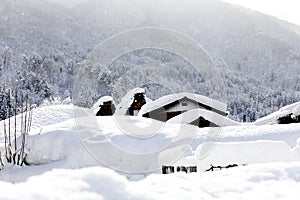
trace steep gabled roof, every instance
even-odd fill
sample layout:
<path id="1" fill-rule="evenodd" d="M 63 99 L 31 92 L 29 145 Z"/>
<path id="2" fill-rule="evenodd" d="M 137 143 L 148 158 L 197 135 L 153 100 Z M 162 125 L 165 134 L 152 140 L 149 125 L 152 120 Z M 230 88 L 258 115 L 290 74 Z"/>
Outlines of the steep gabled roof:
<path id="1" fill-rule="evenodd" d="M 183 113 L 177 116 L 172 118 L 167 121 L 169 123 L 187 123 L 187 124 L 191 123 L 201 117 L 205 118 L 204 119 L 209 121 L 221 127 L 226 126 L 239 126 L 240 124 L 228 118 L 211 111 L 203 109 L 197 108 L 198 109 L 193 109 Z"/>
<path id="2" fill-rule="evenodd" d="M 132 104 L 134 100 L 135 94 L 141 93 L 145 93 L 145 90 L 142 88 L 134 88 L 125 95 L 122 99 L 120 103 L 119 105 L 118 103 L 115 113 L 115 115 L 126 115 L 126 114 L 128 110 Z M 148 103 L 153 101 L 145 96 L 146 103 Z"/>
<path id="3" fill-rule="evenodd" d="M 115 103 L 113 99 L 113 97 L 109 96 L 104 96 L 100 98 L 99 99 L 93 106 L 92 109 L 94 114 L 95 114 L 99 111 L 99 107 L 102 105 L 103 105 L 104 102 L 108 102 L 111 101 L 114 105 Z"/>
<path id="4" fill-rule="evenodd" d="M 114 102 L 113 97 L 109 96 L 104 96 L 100 98 L 99 99 L 93 106 L 92 109 L 98 109 L 102 104 L 103 106 L 104 102 L 108 102 L 111 101 L 114 105 Z"/>
<path id="5" fill-rule="evenodd" d="M 185 98 L 190 99 L 196 102 L 203 104 L 220 111 L 226 113 L 227 109 L 227 105 L 223 103 L 204 96 L 198 94 L 188 93 L 176 93 L 178 94 L 173 94 L 165 96 L 162 97 L 150 103 L 145 104 L 141 109 L 139 113 L 139 116 L 143 116 L 145 114 L 170 104 L 174 102 Z"/>
<path id="6" fill-rule="evenodd" d="M 296 103 L 283 107 L 279 110 L 269 115 L 259 119 L 254 122 L 255 125 L 275 124 L 276 124 L 278 119 L 282 117 L 284 117 L 291 114 L 295 116 L 296 116 L 300 115 L 300 102 L 296 102 Z"/>

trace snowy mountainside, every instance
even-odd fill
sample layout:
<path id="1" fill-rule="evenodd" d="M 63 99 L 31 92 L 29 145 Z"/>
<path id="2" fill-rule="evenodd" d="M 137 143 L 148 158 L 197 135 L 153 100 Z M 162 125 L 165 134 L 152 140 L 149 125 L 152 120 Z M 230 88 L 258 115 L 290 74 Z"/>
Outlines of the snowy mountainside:
<path id="1" fill-rule="evenodd" d="M 230 113 L 240 120 L 253 121 L 274 111 L 285 105 L 299 100 L 299 65 L 300 39 L 298 26 L 291 25 L 275 18 L 215 0 L 207 0 L 183 2 L 178 0 L 170 2 L 166 0 L 162 1 L 138 0 L 126 2 L 119 0 L 112 1 L 104 0 L 99 1 L 89 0 L 74 8 L 66 8 L 55 3 L 42 0 L 27 1 L 5 1 L 1 4 L 0 29 L 3 34 L 0 35 L 0 70 L 0 76 L 4 77 L 15 76 L 14 71 L 30 71 L 39 80 L 45 81 L 49 90 L 49 95 L 39 94 L 41 99 L 51 96 L 60 96 L 64 98 L 73 95 L 73 82 L 76 72 L 80 72 L 78 63 L 84 60 L 90 51 L 94 49 L 96 45 L 115 34 L 131 29 L 151 26 L 169 28 L 183 33 L 195 40 L 207 51 L 211 54 L 226 83 L 225 97 L 217 92 L 207 92 L 208 83 L 202 81 L 200 75 L 190 81 L 194 92 L 224 101 L 228 101 Z M 178 67 L 183 66 L 190 67 L 188 63 L 183 61 L 175 55 L 157 50 L 143 50 L 129 53 L 131 56 L 125 55 L 110 66 L 105 84 L 95 90 L 93 95 L 92 102 L 83 102 L 78 105 L 92 106 L 99 97 L 106 95 L 112 95 L 112 91 L 118 79 L 128 72 L 128 67 L 141 65 L 138 62 L 161 63 L 169 66 L 182 74 L 182 78 L 190 79 L 193 75 L 193 69 L 178 71 Z M 159 93 L 152 92 L 159 88 L 154 85 L 145 85 L 149 98 L 156 99 L 172 92 L 167 89 L 172 88 L 170 83 L 164 82 L 164 87 L 159 89 Z M 135 73 L 127 90 L 142 86 L 131 84 L 140 78 Z M 118 68 L 120 63 L 124 63 L 126 71 L 119 74 Z M 84 73 L 86 80 L 98 78 Z M 104 75 L 107 71 L 100 70 Z M 175 91 L 179 92 L 192 92 L 190 91 Z"/>
<path id="2" fill-rule="evenodd" d="M 197 40 L 207 50 L 216 58 L 220 58 L 226 61 L 230 68 L 234 68 L 239 64 L 245 74 L 250 74 L 261 77 L 270 73 L 272 69 L 277 70 L 278 65 L 285 64 L 288 58 L 291 72 L 298 69 L 294 63 L 299 63 L 297 57 L 299 53 L 299 36 L 292 30 L 281 25 L 282 22 L 274 18 L 252 11 L 215 0 L 211 1 L 206 0 L 198 1 L 192 1 L 184 4 L 180 1 L 176 0 L 171 3 L 167 1 L 151 1 L 150 4 L 148 0 L 142 1 L 130 1 L 120 13 L 103 18 L 97 15 L 98 13 L 113 12 L 121 5 L 123 4 L 123 0 L 115 1 L 89 1 L 85 4 L 88 8 L 86 10 L 92 10 L 89 15 L 83 14 L 78 14 L 81 16 L 87 16 L 90 18 L 82 18 L 92 25 L 90 19 L 96 19 L 104 21 L 116 21 L 114 17 L 119 16 L 132 18 L 125 11 L 129 11 L 133 8 L 137 11 L 143 11 L 145 17 L 147 17 L 139 27 L 153 26 L 166 27 L 182 32 Z M 143 20 L 143 16 L 137 15 L 133 18 Z M 85 12 L 79 6 L 75 12 Z M 128 25 L 135 22 L 131 20 L 126 22 Z"/>

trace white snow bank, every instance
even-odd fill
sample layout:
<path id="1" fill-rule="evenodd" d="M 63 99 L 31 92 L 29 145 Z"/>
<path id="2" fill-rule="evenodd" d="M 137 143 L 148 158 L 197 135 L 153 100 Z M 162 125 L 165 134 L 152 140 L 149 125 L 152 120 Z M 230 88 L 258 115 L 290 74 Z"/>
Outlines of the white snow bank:
<path id="1" fill-rule="evenodd" d="M 165 123 L 146 118 L 125 116 L 103 117 L 96 117 L 90 114 L 90 110 L 81 109 L 68 105 L 64 106 L 52 106 L 40 108 L 34 110 L 34 115 L 33 127 L 38 130 L 42 127 L 41 135 L 37 134 L 28 136 L 26 148 L 28 152 L 28 159 L 31 164 L 45 164 L 17 169 L 13 169 L 7 168 L 1 172 L 0 179 L 5 180 L 16 181 L 25 180 L 32 175 L 41 174 L 55 168 L 78 168 L 97 165 L 113 167 L 119 171 L 142 172 L 142 176 L 154 169 L 160 170 L 162 164 L 172 163 L 178 159 L 179 154 L 183 156 L 183 165 L 189 165 L 195 161 L 195 152 L 198 146 L 208 141 L 218 141 L 224 143 L 231 143 L 254 142 L 260 140 L 283 141 L 292 147 L 296 146 L 298 138 L 300 138 L 300 124 L 255 126 L 232 126 L 221 128 L 210 128 L 198 129 L 197 127 L 185 124 L 177 124 Z M 92 116 L 73 118 L 73 112 L 78 113 L 77 116 L 89 114 Z M 0 137 L 0 149 L 3 153 L 3 145 L 4 138 Z M 226 147 L 230 148 L 230 144 Z"/>
<path id="2" fill-rule="evenodd" d="M 296 102 L 296 103 L 283 107 L 279 110 L 269 115 L 259 119 L 254 122 L 255 125 L 261 125 L 272 124 L 276 124 L 278 119 L 287 115 L 292 114 L 295 116 L 300 115 L 300 102 Z"/>
<path id="3" fill-rule="evenodd" d="M 54 105 L 35 108 L 34 107 L 32 115 L 31 132 L 28 134 L 35 134 L 41 132 L 39 131 L 45 127 L 45 126 L 52 125 L 62 122 L 66 120 L 73 119 L 75 115 L 77 117 L 84 116 L 86 112 L 90 112 L 86 109 L 80 108 L 71 104 L 69 105 Z M 21 117 L 21 113 L 17 116 L 17 134 L 20 134 Z M 4 136 L 3 129 L 1 127 L 0 132 L 0 137 Z M 11 120 L 11 124 L 13 127 L 14 123 L 14 117 L 12 117 Z M 5 121 L 0 121 L 0 126 L 3 127 L 3 122 Z M 8 119 L 5 120 L 7 127 L 8 125 Z"/>
<path id="4" fill-rule="evenodd" d="M 98 167 L 70 170 L 63 169 L 50 171 L 39 176 L 30 177 L 26 182 L 13 184 L 5 182 L 0 182 L 1 191 L 6 191 L 0 193 L 0 199 L 26 199 L 31 200 L 46 199 L 102 199 L 106 200 L 131 199 L 170 199 L 174 200 L 189 199 L 208 199 L 212 200 L 225 199 L 258 199 L 256 200 L 269 199 L 275 200 L 284 199 L 296 199 L 300 194 L 300 162 L 293 163 L 272 163 L 233 168 L 228 170 L 213 172 L 187 174 L 183 173 L 179 173 L 167 175 L 152 175 L 141 181 L 135 182 L 130 182 L 124 177 L 116 173 L 111 170 Z"/>
<path id="5" fill-rule="evenodd" d="M 26 160 L 30 165 L 42 165 L 51 164 L 51 166 L 43 168 L 39 171 L 48 170 L 52 168 L 74 168 L 97 165 L 111 167 L 121 172 L 147 173 L 159 170 L 161 166 L 158 157 L 159 153 L 179 145 L 187 144 L 191 144 L 192 136 L 187 141 L 188 135 L 177 136 L 181 126 L 167 125 L 162 122 L 146 118 L 121 116 L 122 117 L 101 117 L 88 116 L 67 120 L 56 124 L 43 127 L 42 134 L 31 135 L 26 138 L 26 149 L 28 153 Z M 28 177 L 20 175 L 21 171 L 11 176 L 2 178 L 6 180 L 8 178 L 16 181 L 25 179 Z M 192 127 L 186 127 L 185 130 L 189 133 L 196 130 Z M 28 167 L 29 172 L 31 167 Z"/>
<path id="6" fill-rule="evenodd" d="M 196 151 L 196 158 L 198 162 L 199 167 L 203 169 L 208 169 L 211 164 L 215 166 L 226 166 L 232 164 L 236 164 L 240 165 L 252 163 L 282 162 L 300 161 L 300 152 L 297 145 L 293 150 L 285 142 L 277 141 L 254 141 L 252 142 L 238 142 L 218 143 L 220 142 L 212 143 L 204 143 L 199 146 Z"/>
<path id="7" fill-rule="evenodd" d="M 30 177 L 25 183 L 12 184 L 3 182 L 0 182 L 1 191 L 6 191 L 0 193 L 0 199 L 26 199 L 30 200 L 49 199 L 131 199 L 132 194 L 128 191 L 128 182 L 125 177 L 119 175 L 111 170 L 99 167 L 97 168 L 90 168 L 78 170 L 64 170 L 64 169 L 47 172 L 39 176 Z"/>
<path id="8" fill-rule="evenodd" d="M 206 105 L 216 109 L 223 112 L 226 112 L 227 106 L 227 105 L 223 103 L 209 98 L 198 94 L 186 93 L 176 93 L 178 94 L 173 94 L 165 96 L 162 97 L 150 103 L 145 104 L 142 108 L 139 113 L 139 116 L 142 116 L 147 113 L 154 110 L 169 104 L 175 101 L 179 100 L 183 98 L 187 98 Z"/>
<path id="9" fill-rule="evenodd" d="M 115 115 L 125 115 L 127 111 L 133 103 L 135 94 L 142 93 L 144 93 L 145 95 L 145 89 L 141 88 L 135 88 L 131 90 L 122 98 L 122 99 L 120 103 L 116 107 Z M 152 101 L 152 100 L 146 97 L 146 94 L 145 96 L 146 103 L 148 103 Z"/>
<path id="10" fill-rule="evenodd" d="M 228 126 L 239 126 L 240 124 L 228 118 L 211 111 L 198 108 L 200 109 L 194 109 L 181 114 L 168 120 L 167 122 L 170 123 L 186 123 L 188 124 L 196 120 L 200 117 L 202 117 L 207 120 L 221 127 Z"/>
<path id="11" fill-rule="evenodd" d="M 225 142 L 243 142 L 263 140 L 282 141 L 286 142 L 291 148 L 297 145 L 297 140 L 300 136 L 300 124 L 296 123 L 294 124 L 283 125 L 279 124 L 269 125 L 256 126 L 252 125 L 246 126 L 232 126 L 224 127 L 220 130 L 212 128 L 209 128 L 210 132 L 213 137 L 214 141 Z M 195 141 L 195 147 L 201 142 L 197 138 Z M 205 127 L 203 130 L 199 129 L 200 132 L 205 131 Z M 216 136 L 213 135 L 216 134 Z"/>
<path id="12" fill-rule="evenodd" d="M 43 134 L 39 135 L 33 135 L 26 137 L 26 147 L 28 154 L 26 159 L 30 164 L 35 165 L 46 164 L 58 161 L 64 161 L 64 167 L 70 168 L 74 167 L 89 166 L 98 164 L 92 156 L 88 152 L 85 147 L 81 142 L 80 138 L 77 134 L 74 120 L 70 119 L 61 123 L 49 126 L 44 127 Z"/>

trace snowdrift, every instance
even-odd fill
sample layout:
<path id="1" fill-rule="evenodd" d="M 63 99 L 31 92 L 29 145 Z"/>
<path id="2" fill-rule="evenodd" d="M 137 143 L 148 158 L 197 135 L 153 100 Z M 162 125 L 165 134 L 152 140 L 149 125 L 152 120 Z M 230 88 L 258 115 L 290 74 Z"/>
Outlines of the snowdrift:
<path id="1" fill-rule="evenodd" d="M 300 161 L 300 146 L 296 146 L 292 150 L 287 143 L 280 141 L 255 141 L 251 142 L 235 142 L 221 143 L 217 142 L 212 144 L 213 143 L 204 143 L 199 146 L 196 151 L 196 157 L 199 167 L 203 169 L 208 169 L 210 165 L 217 165 L 226 166 L 232 164 L 236 164 L 240 165 L 257 163 L 280 162 L 285 162 Z"/>
<path id="2" fill-rule="evenodd" d="M 55 105 L 34 109 L 33 116 L 34 116 L 31 134 L 26 138 L 27 142 L 26 149 L 28 154 L 27 161 L 32 165 L 24 168 L 8 167 L 0 174 L 0 180 L 15 181 L 24 181 L 34 175 L 39 175 L 52 169 L 62 168 L 73 169 L 96 166 L 110 167 L 129 178 L 142 177 L 151 173 L 160 173 L 161 165 L 197 165 L 203 169 L 212 164 L 218 165 L 239 163 L 244 164 L 284 161 L 284 162 L 299 161 L 300 124 L 283 125 L 247 126 L 231 126 L 220 128 L 199 128 L 186 124 L 165 123 L 147 118 L 123 116 L 95 117 L 90 110 L 80 108 L 70 105 L 59 106 Z M 204 145 L 209 143 L 213 147 L 207 156 L 203 158 L 199 156 Z M 3 137 L 1 137 L 0 149 L 3 153 Z M 3 135 L 2 128 L 0 134 Z"/>
<path id="3" fill-rule="evenodd" d="M 33 200 L 46 199 L 77 199 L 81 200 L 92 199 L 114 200 L 133 199 L 196 199 L 209 199 L 214 200 L 227 198 L 230 199 L 293 199 L 300 195 L 299 187 L 300 185 L 300 162 L 293 163 L 278 163 L 254 165 L 215 172 L 188 174 L 179 173 L 170 175 L 152 175 L 143 180 L 136 182 L 129 181 L 124 177 L 109 169 L 105 169 L 101 167 L 94 167 L 74 170 L 66 169 L 53 170 L 45 173 L 39 176 L 33 176 L 24 182 L 14 184 L 0 181 L 1 191 L 6 191 L 0 193 L 0 199 L 29 199 Z"/>

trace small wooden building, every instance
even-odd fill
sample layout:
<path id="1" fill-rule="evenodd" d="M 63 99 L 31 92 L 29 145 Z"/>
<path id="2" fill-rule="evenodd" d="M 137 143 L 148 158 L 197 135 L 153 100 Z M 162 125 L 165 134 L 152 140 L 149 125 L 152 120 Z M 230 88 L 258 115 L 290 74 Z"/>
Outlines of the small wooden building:
<path id="1" fill-rule="evenodd" d="M 290 105 L 285 106 L 283 107 L 277 111 L 267 116 L 263 117 L 259 119 L 254 122 L 255 125 L 277 124 L 283 124 L 300 123 L 300 102 L 297 102 Z"/>
<path id="2" fill-rule="evenodd" d="M 127 115 L 136 116 L 137 116 L 142 106 L 146 104 L 146 101 L 144 93 L 136 93 L 135 95 L 134 93 L 134 98 L 133 102 L 129 108 L 127 114 Z"/>
<path id="3" fill-rule="evenodd" d="M 104 104 L 100 105 L 100 109 L 99 110 L 96 114 L 96 116 L 111 116 L 113 115 L 115 111 L 115 107 L 112 101 L 106 101 L 108 102 L 104 102 L 102 103 Z"/>
<path id="4" fill-rule="evenodd" d="M 300 115 L 296 116 L 295 117 L 293 113 L 291 113 L 287 115 L 279 118 L 278 118 L 277 122 L 278 120 L 278 124 L 287 124 L 296 123 L 300 123 Z"/>
<path id="5" fill-rule="evenodd" d="M 96 110 L 97 108 L 96 116 L 112 116 L 115 112 L 115 107 L 114 102 L 112 97 L 108 96 L 103 96 L 105 97 L 101 97 L 94 106 L 95 108 Z"/>
<path id="6" fill-rule="evenodd" d="M 227 116 L 227 108 L 226 104 L 216 101 L 204 96 L 196 94 L 186 93 L 181 93 L 177 94 L 173 94 L 165 96 L 150 103 L 143 106 L 139 114 L 141 116 L 158 120 L 164 122 L 187 111 L 199 108 L 211 111 L 223 116 Z M 200 118 L 202 124 L 208 123 L 208 122 Z M 194 123 L 199 123 L 198 121 Z"/>
<path id="7" fill-rule="evenodd" d="M 115 115 L 124 115 L 137 116 L 141 108 L 147 103 L 151 102 L 151 100 L 147 98 L 145 94 L 145 90 L 141 88 L 134 88 L 125 95 L 122 99 L 120 103 L 120 104 L 117 105 L 117 109 L 116 110 Z"/>

